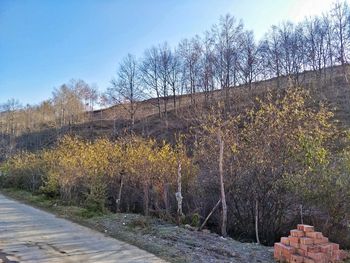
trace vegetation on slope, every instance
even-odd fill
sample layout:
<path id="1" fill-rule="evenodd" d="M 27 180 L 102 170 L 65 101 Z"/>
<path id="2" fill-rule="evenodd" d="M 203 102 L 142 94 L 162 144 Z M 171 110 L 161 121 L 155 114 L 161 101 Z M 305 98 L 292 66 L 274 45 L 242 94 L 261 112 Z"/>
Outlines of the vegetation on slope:
<path id="1" fill-rule="evenodd" d="M 198 118 L 200 124 L 191 128 L 192 136 L 186 138 L 191 147 L 186 148 L 181 137 L 175 146 L 136 136 L 127 137 L 114 141 L 103 139 L 89 141 L 74 137 L 64 137 L 55 147 L 34 153 L 22 152 L 8 159 L 2 167 L 1 185 L 20 188 L 58 198 L 64 202 L 84 207 L 89 211 L 102 212 L 106 210 L 150 214 L 181 224 L 189 223 L 198 228 L 219 199 L 220 207 L 209 219 L 207 227 L 224 235 L 228 234 L 243 240 L 253 240 L 269 245 L 296 223 L 302 221 L 314 224 L 343 246 L 349 246 L 347 227 L 348 203 L 350 183 L 348 177 L 349 151 L 335 147 L 347 137 L 339 133 L 330 120 L 333 114 L 321 105 L 316 109 L 307 106 L 308 95 L 305 91 L 293 88 L 282 94 L 272 94 L 264 101 L 258 101 L 256 107 L 240 115 L 229 115 L 220 103 Z"/>
<path id="2" fill-rule="evenodd" d="M 129 54 L 120 64 L 111 88 L 99 97 L 101 105 L 115 105 L 108 110 L 92 111 L 98 99 L 96 89 L 81 81 L 74 81 L 55 90 L 52 99 L 37 106 L 22 107 L 13 99 L 4 104 L 0 116 L 2 175 L 1 186 L 24 189 L 58 199 L 65 203 L 84 207 L 87 213 L 115 211 L 149 214 L 180 224 L 189 223 L 198 228 L 201 224 L 224 236 L 228 235 L 243 240 L 271 244 L 298 222 L 311 223 L 332 239 L 350 248 L 350 233 L 348 228 L 350 184 L 349 180 L 350 157 L 346 125 L 336 125 L 333 114 L 320 101 L 337 107 L 334 112 L 342 116 L 342 123 L 349 119 L 349 82 L 348 59 L 350 52 L 349 8 L 345 3 L 336 3 L 329 14 L 307 20 L 297 25 L 286 23 L 272 28 L 260 42 L 256 43 L 251 32 L 229 15 L 222 17 L 219 24 L 204 36 L 182 41 L 175 51 L 166 44 L 148 49 L 141 61 Z M 140 101 L 150 96 L 150 100 Z"/>

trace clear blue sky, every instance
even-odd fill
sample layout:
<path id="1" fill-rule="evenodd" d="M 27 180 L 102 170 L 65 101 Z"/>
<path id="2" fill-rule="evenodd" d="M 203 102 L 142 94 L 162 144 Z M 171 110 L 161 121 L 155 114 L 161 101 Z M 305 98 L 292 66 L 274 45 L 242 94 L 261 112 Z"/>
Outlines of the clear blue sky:
<path id="1" fill-rule="evenodd" d="M 211 0 L 52 0 L 0 0 L 0 103 L 10 98 L 17 98 L 24 104 L 29 103 L 34 104 L 50 97 L 53 88 L 57 87 L 73 78 L 80 78 L 91 84 L 97 84 L 100 90 L 104 90 L 115 73 L 119 61 L 128 53 L 132 53 L 138 56 L 142 55 L 145 48 L 166 41 L 172 46 L 177 44 L 181 39 L 202 33 L 216 23 L 221 15 L 229 13 L 244 21 L 246 28 L 254 30 L 258 39 L 273 24 L 277 24 L 284 20 L 299 21 L 305 16 L 313 15 L 328 10 L 331 4 L 332 0 Z"/>

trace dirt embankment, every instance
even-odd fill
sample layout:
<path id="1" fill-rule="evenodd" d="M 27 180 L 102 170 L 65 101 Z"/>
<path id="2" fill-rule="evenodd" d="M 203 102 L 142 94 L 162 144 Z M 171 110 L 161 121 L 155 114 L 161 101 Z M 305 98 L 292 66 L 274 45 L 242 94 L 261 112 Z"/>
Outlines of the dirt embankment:
<path id="1" fill-rule="evenodd" d="M 273 259 L 273 248 L 259 245 L 252 243 L 242 243 L 230 238 L 224 238 L 216 234 L 206 231 L 194 231 L 184 226 L 178 226 L 156 219 L 134 214 L 110 214 L 112 215 L 89 219 L 89 223 L 99 230 L 107 233 L 112 236 L 126 241 L 155 254 L 172 262 L 225 262 L 229 263 L 266 262 L 275 262 Z"/>

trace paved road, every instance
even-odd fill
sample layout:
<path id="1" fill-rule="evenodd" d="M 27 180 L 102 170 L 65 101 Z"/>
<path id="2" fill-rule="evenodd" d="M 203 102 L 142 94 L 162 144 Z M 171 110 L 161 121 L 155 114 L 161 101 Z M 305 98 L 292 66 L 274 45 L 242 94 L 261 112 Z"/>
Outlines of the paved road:
<path id="1" fill-rule="evenodd" d="M 0 194 L 0 262 L 50 263 L 55 262 L 59 263 L 82 262 L 87 263 L 92 262 L 97 263 L 133 262 L 137 263 L 142 262 L 146 263 L 150 262 L 163 263 L 164 261 L 151 254 L 136 247 L 106 236 L 100 233 L 45 212 L 9 199 Z"/>

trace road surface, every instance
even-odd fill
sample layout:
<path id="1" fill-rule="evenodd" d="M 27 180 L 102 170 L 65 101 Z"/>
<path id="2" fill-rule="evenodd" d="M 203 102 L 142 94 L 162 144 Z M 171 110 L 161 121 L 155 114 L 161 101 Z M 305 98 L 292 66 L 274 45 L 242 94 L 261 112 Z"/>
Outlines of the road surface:
<path id="1" fill-rule="evenodd" d="M 164 261 L 151 254 L 136 247 L 115 239 L 108 237 L 103 234 L 40 210 L 7 198 L 0 194 L 0 262 L 50 263 L 54 262 L 61 263 L 79 262 L 90 263 L 88 262 L 100 263 L 149 262 L 163 263 Z"/>

